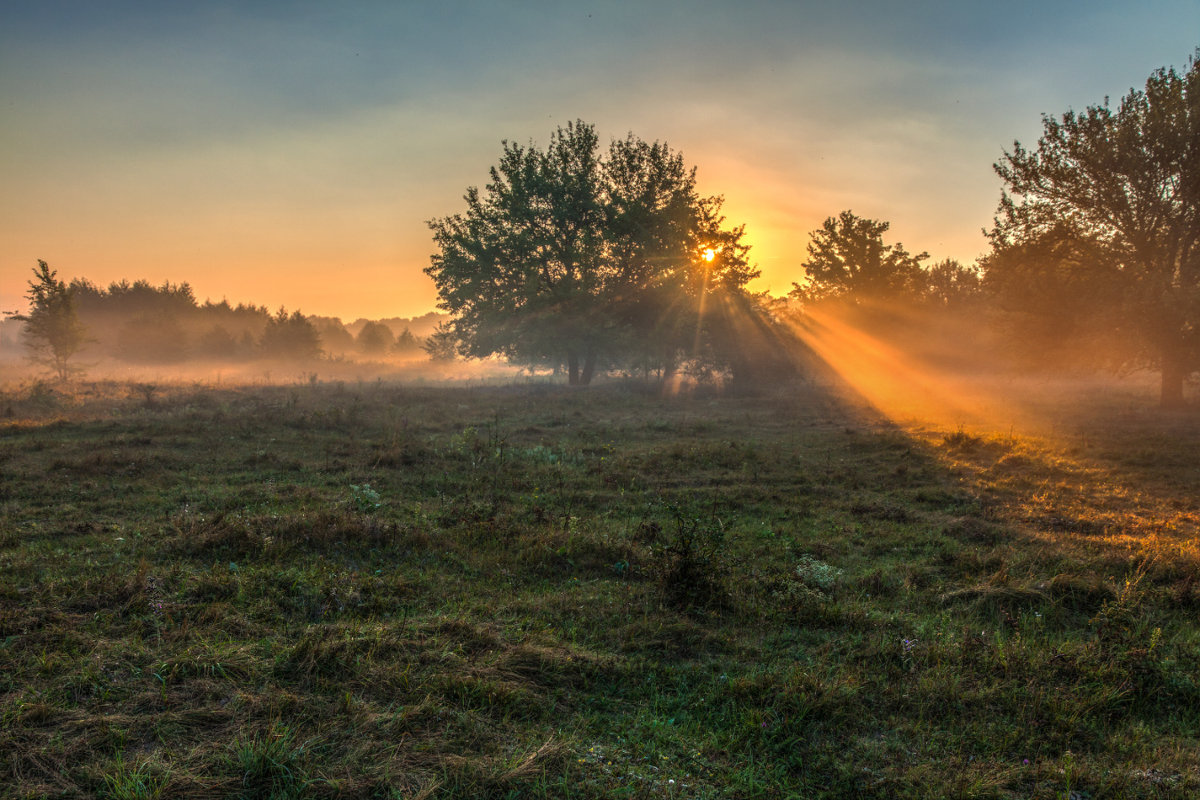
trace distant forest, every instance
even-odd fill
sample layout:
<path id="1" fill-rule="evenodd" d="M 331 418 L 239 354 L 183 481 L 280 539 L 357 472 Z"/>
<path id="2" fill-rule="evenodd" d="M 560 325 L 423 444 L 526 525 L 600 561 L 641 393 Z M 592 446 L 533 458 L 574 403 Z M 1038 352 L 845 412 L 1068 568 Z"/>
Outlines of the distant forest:
<path id="1" fill-rule="evenodd" d="M 324 356 L 381 358 L 390 356 L 423 355 L 423 345 L 446 315 L 433 312 L 419 317 L 370 320 L 360 318 L 346 325 L 337 317 L 313 316 L 250 304 L 231 305 L 227 300 L 198 302 L 190 284 L 165 282 L 157 286 L 145 280 L 112 282 L 106 289 L 79 277 L 70 284 L 80 322 L 86 327 L 88 355 L 112 358 L 134 364 L 167 364 L 195 360 L 307 359 Z M 0 350 L 21 350 L 20 322 L 7 322 L 0 330 Z"/>

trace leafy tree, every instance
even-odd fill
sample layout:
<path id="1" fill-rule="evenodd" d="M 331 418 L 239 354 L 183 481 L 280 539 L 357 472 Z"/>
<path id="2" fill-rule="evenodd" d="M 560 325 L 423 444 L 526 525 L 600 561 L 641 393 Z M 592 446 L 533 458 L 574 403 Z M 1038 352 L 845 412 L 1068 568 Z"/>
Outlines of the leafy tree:
<path id="1" fill-rule="evenodd" d="M 1020 305 L 1022 274 L 1040 273 L 1050 286 L 1071 285 L 1088 300 L 1086 312 L 1112 332 L 1122 331 L 1136 347 L 1130 351 L 1129 363 L 1157 367 L 1161 373 L 1161 400 L 1164 407 L 1182 404 L 1184 378 L 1200 365 L 1200 62 L 1195 55 L 1182 75 L 1173 68 L 1153 72 L 1142 90 L 1131 90 L 1114 110 L 1107 101 L 1083 112 L 1043 117 L 1043 133 L 1032 151 L 1017 142 L 994 167 L 1006 186 L 991 237 L 993 248 L 987 274 L 988 282 L 1011 290 L 1003 298 L 1012 305 Z"/>
<path id="2" fill-rule="evenodd" d="M 421 343 L 408 327 L 405 327 L 401 333 L 396 336 L 394 344 L 392 346 L 392 352 L 397 353 L 410 353 L 421 349 Z"/>
<path id="3" fill-rule="evenodd" d="M 223 359 L 229 359 L 234 357 L 238 348 L 237 341 L 227 328 L 219 324 L 207 329 L 198 339 L 198 354 L 204 357 Z"/>
<path id="4" fill-rule="evenodd" d="M 433 333 L 426 338 L 422 347 L 433 361 L 445 362 L 452 361 L 457 357 L 459 350 L 459 343 L 451 323 L 443 322 L 438 324 Z"/>
<path id="5" fill-rule="evenodd" d="M 188 338 L 177 316 L 165 313 L 141 313 L 125 322 L 118 331 L 116 343 L 116 356 L 126 361 L 148 363 L 168 363 L 182 361 L 188 355 Z"/>
<path id="6" fill-rule="evenodd" d="M 979 298 L 982 293 L 982 284 L 980 271 L 977 266 L 968 267 L 953 259 L 944 259 L 925 270 L 923 292 L 925 299 L 935 307 L 950 309 L 958 308 Z"/>
<path id="7" fill-rule="evenodd" d="M 460 354 L 481 357 L 497 354 L 528 364 L 566 365 L 570 383 L 586 385 L 603 366 L 650 359 L 667 371 L 683 360 L 701 357 L 706 349 L 698 338 L 709 334 L 699 318 L 722 298 L 742 294 L 745 283 L 758 274 L 747 263 L 741 228 L 723 229 L 719 198 L 700 198 L 695 191 L 695 175 L 665 143 L 647 143 L 632 136 L 614 141 L 603 155 L 593 127 L 578 121 L 556 131 L 545 150 L 503 142 L 502 155 L 483 190 L 468 188 L 466 212 L 430 221 L 438 251 L 426 271 L 438 286 L 441 307 L 455 315 L 448 329 L 434 336 L 433 353 L 455 340 Z"/>
<path id="8" fill-rule="evenodd" d="M 386 352 L 394 342 L 394 337 L 390 329 L 380 322 L 370 321 L 365 324 L 356 337 L 356 345 L 360 351 L 370 354 L 381 354 Z"/>
<path id="9" fill-rule="evenodd" d="M 340 318 L 334 317 L 310 316 L 306 318 L 313 324 L 319 335 L 322 348 L 326 353 L 342 353 L 354 349 L 356 345 L 355 337 L 342 322 Z"/>
<path id="10" fill-rule="evenodd" d="M 1138 338 L 1124 305 L 1124 294 L 1135 289 L 1128 274 L 1104 245 L 1081 235 L 1073 226 L 1063 223 L 1047 228 L 1044 234 L 994 250 L 982 259 L 984 292 L 999 314 L 997 321 L 1013 354 L 1030 365 L 1060 368 L 1075 366 L 1118 367 L 1135 360 L 1140 348 L 1129 344 Z"/>
<path id="11" fill-rule="evenodd" d="M 35 278 L 29 282 L 29 290 L 26 295 L 31 305 L 29 313 L 24 315 L 13 315 L 13 318 L 24 322 L 24 342 L 33 351 L 32 360 L 50 367 L 61 380 L 66 380 L 74 369 L 69 364 L 70 359 L 88 343 L 87 328 L 79 321 L 73 289 L 56 277 L 57 273 L 49 268 L 47 262 L 39 259 L 37 268 L 33 270 Z"/>
<path id="12" fill-rule="evenodd" d="M 320 336 L 311 322 L 298 310 L 289 315 L 282 306 L 275 315 L 269 319 L 262 336 L 261 344 L 264 354 L 270 357 L 300 360 L 317 358 L 322 353 Z"/>
<path id="13" fill-rule="evenodd" d="M 811 240 L 807 248 L 808 258 L 802 265 L 808 279 L 806 285 L 793 284 L 792 296 L 806 303 L 834 300 L 841 300 L 856 304 L 917 298 L 926 287 L 926 275 L 920 263 L 928 257 L 927 253 L 912 255 L 900 244 L 884 244 L 883 235 L 890 227 L 889 223 L 860 217 L 847 209 L 836 217 L 827 217 L 821 228 L 811 233 Z"/>

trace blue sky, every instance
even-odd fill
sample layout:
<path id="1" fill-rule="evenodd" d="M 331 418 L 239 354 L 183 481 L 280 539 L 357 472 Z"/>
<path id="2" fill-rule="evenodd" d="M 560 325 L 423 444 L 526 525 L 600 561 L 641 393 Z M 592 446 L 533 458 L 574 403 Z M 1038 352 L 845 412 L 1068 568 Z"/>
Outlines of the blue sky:
<path id="1" fill-rule="evenodd" d="M 989 225 L 1001 187 L 990 166 L 1014 140 L 1036 141 L 1042 116 L 1118 98 L 1161 66 L 1183 67 L 1200 43 L 1200 2 L 1169 0 L 1133 3 L 765 2 L 262 2 L 256 3 L 0 2 L 0 310 L 23 308 L 24 284 L 39 257 L 68 277 L 189 281 L 200 295 L 354 318 L 417 314 L 434 307 L 434 288 L 421 272 L 432 249 L 426 220 L 458 211 L 465 187 L 483 183 L 504 139 L 544 143 L 554 127 L 578 118 L 595 123 L 603 139 L 634 134 L 667 141 L 698 167 L 701 192 L 724 195 L 729 222 L 745 224 L 766 287 L 781 293 L 799 278 L 809 232 L 843 209 L 892 222 L 891 235 L 911 249 L 970 262 L 986 248 L 980 229 Z"/>

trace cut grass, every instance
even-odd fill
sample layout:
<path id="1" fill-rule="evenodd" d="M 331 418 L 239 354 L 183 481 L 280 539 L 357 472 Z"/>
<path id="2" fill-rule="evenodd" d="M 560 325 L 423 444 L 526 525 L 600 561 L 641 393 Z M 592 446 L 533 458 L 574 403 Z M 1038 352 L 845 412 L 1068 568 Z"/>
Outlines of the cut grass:
<path id="1" fill-rule="evenodd" d="M 16 386 L 0 402 L 13 410 L 0 439 L 0 797 L 931 797 L 1188 797 L 1200 792 L 1197 504 L 1196 420 L 1080 413 L 1057 440 L 935 429 L 907 433 L 808 385 L 748 398 L 705 392 L 667 398 L 619 383 L 578 392 L 540 386 L 443 389 L 309 384 L 291 387 L 156 386 L 152 403 L 134 387 L 103 383 L 52 392 Z"/>

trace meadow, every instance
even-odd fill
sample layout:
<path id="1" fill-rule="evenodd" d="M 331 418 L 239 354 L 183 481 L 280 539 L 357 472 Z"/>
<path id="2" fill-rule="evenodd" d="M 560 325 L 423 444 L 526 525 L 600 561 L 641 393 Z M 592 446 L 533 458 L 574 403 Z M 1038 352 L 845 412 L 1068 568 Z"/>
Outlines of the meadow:
<path id="1" fill-rule="evenodd" d="M 669 396 L 643 383 L 612 381 L 580 391 L 538 382 L 457 387 L 313 379 L 280 386 L 93 382 L 9 384 L 0 397 L 0 797 L 273 798 L 1180 798 L 1200 796 L 1200 458 L 1200 417 L 1155 410 L 1153 394 L 1138 387 L 1057 387 L 1037 408 L 1043 426 L 962 426 L 953 419 L 895 420 L 825 382 L 799 382 L 746 395 L 701 388 Z"/>

